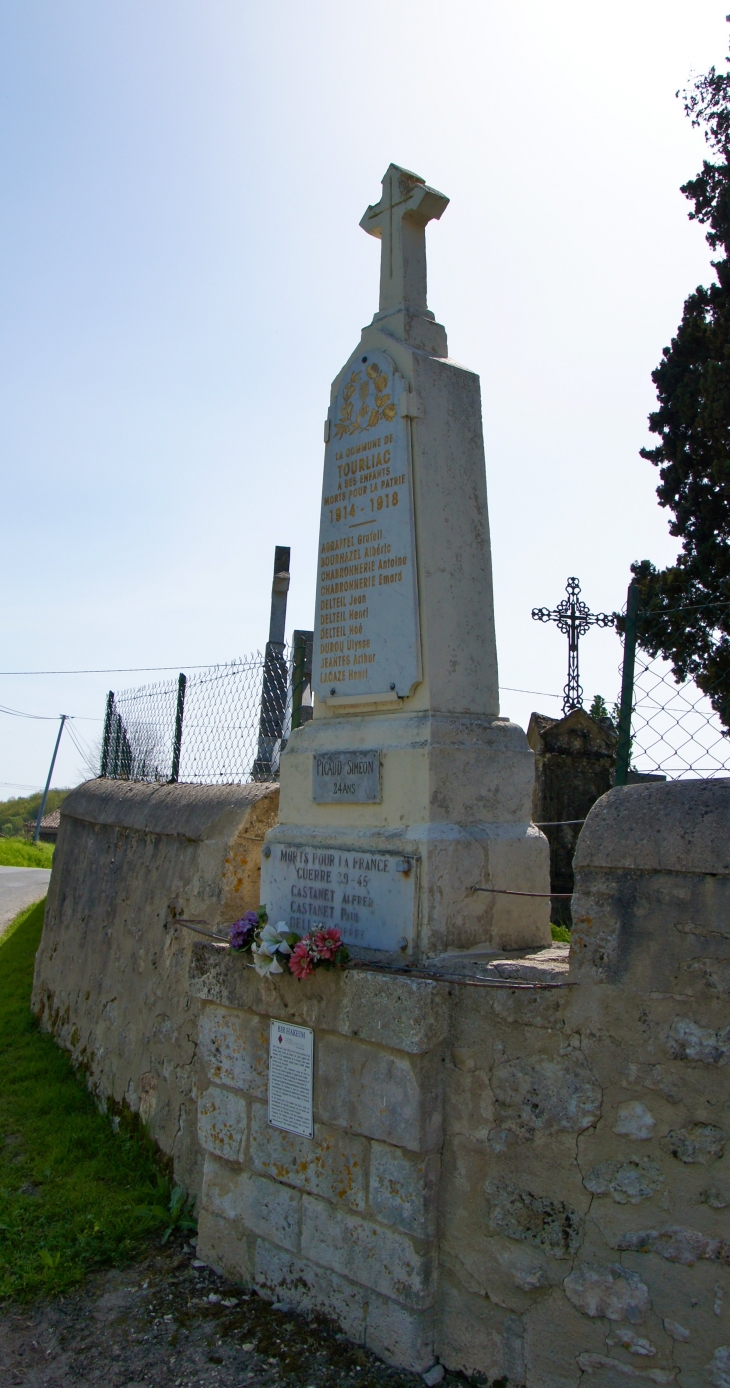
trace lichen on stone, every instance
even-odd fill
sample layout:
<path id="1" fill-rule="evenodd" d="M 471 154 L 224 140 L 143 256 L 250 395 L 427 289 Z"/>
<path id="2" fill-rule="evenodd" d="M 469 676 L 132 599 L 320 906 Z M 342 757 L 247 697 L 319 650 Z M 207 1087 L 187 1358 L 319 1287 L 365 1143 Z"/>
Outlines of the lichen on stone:
<path id="1" fill-rule="evenodd" d="M 565 1203 L 533 1195 L 530 1191 L 518 1190 L 508 1182 L 491 1181 L 486 1184 L 486 1192 L 490 1200 L 490 1224 L 495 1231 L 509 1238 L 529 1243 L 544 1250 L 560 1260 L 574 1255 L 581 1245 L 583 1236 L 583 1220 L 580 1214 Z"/>

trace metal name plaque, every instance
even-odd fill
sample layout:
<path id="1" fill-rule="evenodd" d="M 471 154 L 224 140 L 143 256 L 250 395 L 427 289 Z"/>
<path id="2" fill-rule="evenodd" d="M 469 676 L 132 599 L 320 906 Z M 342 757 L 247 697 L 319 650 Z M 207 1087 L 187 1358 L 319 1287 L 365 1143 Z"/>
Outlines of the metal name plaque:
<path id="1" fill-rule="evenodd" d="M 324 467 L 314 635 L 313 678 L 317 698 L 336 704 L 343 696 L 367 702 L 407 696 L 422 678 L 409 420 L 399 413 L 399 403 L 406 387 L 391 358 L 382 351 L 369 350 L 364 356 L 357 355 L 343 373 L 329 415 Z"/>
<path id="2" fill-rule="evenodd" d="M 313 802 L 318 803 L 378 803 L 382 802 L 381 779 L 381 752 L 376 751 L 348 751 L 313 755 Z"/>
<path id="3" fill-rule="evenodd" d="M 268 1121 L 271 1126 L 309 1138 L 313 1138 L 313 1033 L 311 1029 L 271 1019 L 270 1026 L 268 1111 Z"/>
<path id="4" fill-rule="evenodd" d="M 262 860 L 261 892 L 271 922 L 286 921 L 289 929 L 303 935 L 319 924 L 338 927 L 345 943 L 378 950 L 393 951 L 412 947 L 416 901 L 417 859 L 392 852 L 292 844 L 271 843 L 271 856 Z"/>

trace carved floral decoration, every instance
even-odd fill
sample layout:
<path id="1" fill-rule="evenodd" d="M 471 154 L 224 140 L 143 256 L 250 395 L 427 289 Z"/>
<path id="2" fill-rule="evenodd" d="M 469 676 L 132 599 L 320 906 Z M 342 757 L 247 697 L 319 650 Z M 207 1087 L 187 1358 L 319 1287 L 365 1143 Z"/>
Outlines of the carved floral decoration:
<path id="1" fill-rule="evenodd" d="M 373 428 L 382 421 L 392 422 L 396 415 L 396 407 L 387 389 L 389 376 L 374 362 L 367 366 L 364 380 L 362 371 L 353 371 L 342 393 L 343 400 L 339 419 L 335 425 L 335 433 L 338 439 Z M 355 414 L 358 398 L 360 403 Z M 370 396 L 373 389 L 374 397 Z"/>

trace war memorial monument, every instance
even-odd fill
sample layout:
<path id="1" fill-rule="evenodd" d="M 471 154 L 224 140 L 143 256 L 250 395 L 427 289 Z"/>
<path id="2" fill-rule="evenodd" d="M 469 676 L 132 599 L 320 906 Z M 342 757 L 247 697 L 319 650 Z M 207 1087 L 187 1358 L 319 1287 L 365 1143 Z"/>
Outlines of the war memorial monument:
<path id="1" fill-rule="evenodd" d="M 550 943 L 548 887 L 548 844 L 531 822 L 533 759 L 523 730 L 500 716 L 485 465 L 478 376 L 448 358 L 446 332 L 426 306 L 426 224 L 441 217 L 449 200 L 408 171 L 391 164 L 384 177 L 382 197 L 362 217 L 362 229 L 380 240 L 380 299 L 378 311 L 332 385 L 326 421 L 314 644 L 314 719 L 293 736 L 282 759 L 279 823 L 266 838 L 261 891 L 270 916 L 300 931 L 318 920 L 338 927 L 349 945 L 398 957 L 423 958 L 482 945 L 515 948 Z"/>

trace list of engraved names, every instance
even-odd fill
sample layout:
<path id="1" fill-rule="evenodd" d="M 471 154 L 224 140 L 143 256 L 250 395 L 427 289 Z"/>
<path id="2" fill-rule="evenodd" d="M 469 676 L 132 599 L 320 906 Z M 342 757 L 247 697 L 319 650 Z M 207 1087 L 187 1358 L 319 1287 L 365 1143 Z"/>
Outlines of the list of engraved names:
<path id="1" fill-rule="evenodd" d="M 416 875 L 415 863 L 394 852 L 278 843 L 273 845 L 270 858 L 262 863 L 262 893 L 270 919 L 285 921 L 289 929 L 302 936 L 319 924 L 339 927 L 345 942 L 370 948 L 396 950 L 412 937 L 415 902 L 414 883 Z"/>
<path id="2" fill-rule="evenodd" d="M 412 493 L 407 419 L 396 416 L 393 396 L 404 388 L 385 353 L 369 353 L 360 363 L 364 370 L 348 371 L 330 415 L 334 422 L 326 450 L 320 533 L 314 660 L 315 687 L 319 696 L 348 695 L 407 694 L 420 677 L 420 659 Z M 354 414 L 354 403 L 362 400 L 360 411 Z"/>

